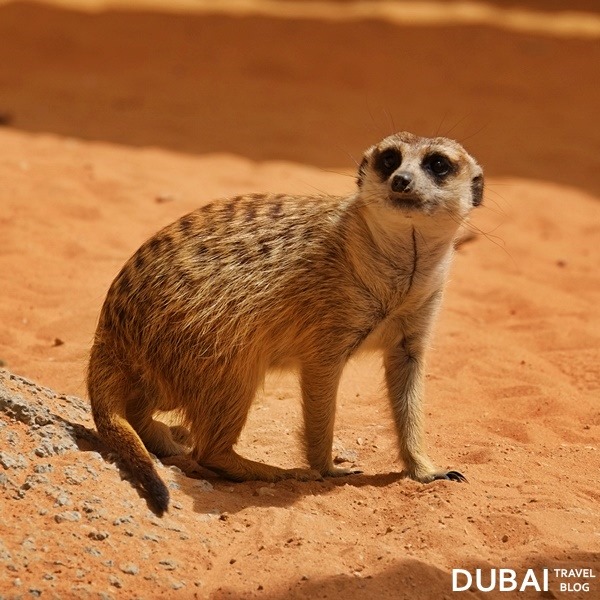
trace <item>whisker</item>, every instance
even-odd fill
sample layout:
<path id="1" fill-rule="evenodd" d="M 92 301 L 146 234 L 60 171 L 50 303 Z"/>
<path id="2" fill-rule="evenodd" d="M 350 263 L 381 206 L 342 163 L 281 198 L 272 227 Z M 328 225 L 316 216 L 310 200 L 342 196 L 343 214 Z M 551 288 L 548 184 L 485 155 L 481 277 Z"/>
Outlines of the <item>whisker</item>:
<path id="1" fill-rule="evenodd" d="M 494 203 L 502 215 L 506 216 L 506 213 L 498 201 L 497 201 L 489 195 L 495 195 L 506 204 L 510 206 L 510 204 L 504 196 L 497 191 L 492 188 L 497 184 L 486 184 L 485 191 L 485 198 L 486 202 L 490 201 Z M 486 206 L 485 202 L 483 206 Z"/>
<path id="2" fill-rule="evenodd" d="M 486 197 L 484 202 L 482 203 L 481 208 L 498 215 L 506 217 L 507 213 L 493 198 Z M 490 201 L 496 206 L 493 209 L 489 204 Z"/>
<path id="3" fill-rule="evenodd" d="M 453 221 L 473 233 L 476 233 L 481 235 L 498 247 L 504 251 L 517 268 L 518 264 L 514 258 L 506 248 L 506 243 L 502 237 L 492 234 L 501 226 L 498 225 L 490 231 L 485 231 L 476 225 L 466 219 L 457 218 L 457 215 L 451 212 L 448 208 L 444 207 L 444 209 Z"/>
<path id="4" fill-rule="evenodd" d="M 335 169 L 325 169 L 321 168 L 320 171 L 325 173 L 329 173 L 338 175 L 348 177 L 355 179 L 356 178 L 356 174 L 334 170 Z"/>
<path id="5" fill-rule="evenodd" d="M 448 115 L 448 109 L 446 109 L 436 130 L 435 131 L 434 137 L 438 137 L 441 129 L 445 120 Z"/>
<path id="6" fill-rule="evenodd" d="M 378 123 L 377 123 L 370 105 L 369 98 L 367 94 L 366 100 L 367 106 L 367 110 L 370 117 L 371 123 L 372 124 L 371 129 L 373 132 L 375 136 L 379 137 L 381 132 L 381 128 Z"/>
<path id="7" fill-rule="evenodd" d="M 336 150 L 342 154 L 343 154 L 349 158 L 358 168 L 360 164 L 360 162 L 346 149 L 339 145 L 335 145 Z"/>
<path id="8" fill-rule="evenodd" d="M 386 107 L 384 107 L 383 110 L 389 121 L 392 127 L 392 131 L 391 134 L 396 133 L 397 131 L 394 120 L 392 115 Z"/>
<path id="9" fill-rule="evenodd" d="M 491 121 L 489 121 L 483 125 L 477 130 L 473 133 L 469 135 L 458 140 L 461 144 L 468 140 L 477 135 L 487 128 L 490 125 Z"/>
<path id="10" fill-rule="evenodd" d="M 464 116 L 451 127 L 444 135 L 445 137 L 449 137 L 450 133 L 459 125 L 465 121 L 470 115 L 470 113 L 469 113 Z"/>

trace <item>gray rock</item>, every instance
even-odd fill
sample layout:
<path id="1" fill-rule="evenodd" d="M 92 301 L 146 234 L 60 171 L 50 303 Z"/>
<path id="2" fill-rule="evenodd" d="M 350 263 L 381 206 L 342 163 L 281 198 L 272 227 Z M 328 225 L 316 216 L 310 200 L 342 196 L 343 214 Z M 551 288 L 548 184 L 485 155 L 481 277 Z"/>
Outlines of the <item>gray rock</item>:
<path id="1" fill-rule="evenodd" d="M 86 477 L 79 474 L 76 468 L 72 466 L 65 467 L 65 477 L 68 484 L 74 485 L 78 485 L 85 481 Z"/>
<path id="2" fill-rule="evenodd" d="M 10 561 L 12 558 L 11 553 L 6 548 L 3 543 L 1 539 L 0 540 L 0 561 Z"/>
<path id="3" fill-rule="evenodd" d="M 5 433 L 5 438 L 7 443 L 13 447 L 17 446 L 20 441 L 19 434 L 15 431 L 10 431 L 10 430 Z"/>
<path id="4" fill-rule="evenodd" d="M 165 559 L 160 561 L 159 560 L 159 564 L 163 566 L 166 570 L 175 570 L 179 564 L 175 561 L 170 559 Z"/>
<path id="5" fill-rule="evenodd" d="M 48 478 L 43 475 L 39 474 L 34 474 L 28 476 L 23 484 L 20 489 L 25 491 L 34 488 L 38 485 L 45 485 L 49 483 Z"/>
<path id="6" fill-rule="evenodd" d="M 27 425 L 45 425 L 53 422 L 53 418 L 49 410 L 41 404 L 41 399 L 34 401 L 30 403 L 21 396 L 11 392 L 0 382 L 0 410 L 10 417 Z M 17 380 L 23 379 L 11 374 L 9 378 Z"/>
<path id="7" fill-rule="evenodd" d="M 67 522 L 65 521 L 72 522 L 78 522 L 81 518 L 81 514 L 77 511 L 66 511 L 55 515 L 54 520 L 58 523 Z"/>
<path id="8" fill-rule="evenodd" d="M 35 473 L 48 473 L 53 472 L 54 468 L 53 465 L 48 463 L 49 464 L 39 464 L 35 465 L 33 469 Z"/>
<path id="9" fill-rule="evenodd" d="M 206 492 L 210 492 L 214 491 L 214 488 L 211 483 L 205 480 L 199 480 L 194 483 L 194 488 Z"/>
<path id="10" fill-rule="evenodd" d="M 340 447 L 335 454 L 333 460 L 335 464 L 346 463 L 356 463 L 358 459 L 358 453 L 354 450 L 349 449 L 345 449 Z"/>
<path id="11" fill-rule="evenodd" d="M 71 502 L 70 498 L 68 493 L 64 492 L 60 492 L 56 498 L 54 506 L 56 507 L 60 507 L 69 505 Z"/>
<path id="12" fill-rule="evenodd" d="M 136 575 L 139 573 L 139 568 L 136 564 L 130 563 L 126 563 L 128 564 L 124 564 L 120 565 L 120 569 L 123 573 L 127 574 Z"/>
<path id="13" fill-rule="evenodd" d="M 25 457 L 21 455 L 15 456 L 6 452 L 0 452 L 0 465 L 6 470 L 10 469 L 25 468 L 28 466 L 28 462 Z"/>
<path id="14" fill-rule="evenodd" d="M 64 417 L 53 414 L 46 405 L 48 398 L 57 398 L 55 392 L 17 375 L 0 371 L 0 412 L 12 419 L 23 423 L 29 427 L 29 432 L 38 443 L 33 452 L 35 456 L 43 458 L 64 453 L 71 450 L 79 450 L 76 443 L 77 433 L 82 437 L 94 437 L 90 431 L 78 424 L 72 425 L 69 421 L 82 421 L 89 420 L 90 414 L 89 406 L 79 399 L 69 396 L 63 397 L 69 408 L 75 410 L 68 410 Z M 27 392 L 27 398 L 7 387 L 4 382 L 8 380 L 12 381 L 11 388 L 15 384 Z M 18 436 L 15 431 L 6 433 L 9 446 L 18 443 Z"/>

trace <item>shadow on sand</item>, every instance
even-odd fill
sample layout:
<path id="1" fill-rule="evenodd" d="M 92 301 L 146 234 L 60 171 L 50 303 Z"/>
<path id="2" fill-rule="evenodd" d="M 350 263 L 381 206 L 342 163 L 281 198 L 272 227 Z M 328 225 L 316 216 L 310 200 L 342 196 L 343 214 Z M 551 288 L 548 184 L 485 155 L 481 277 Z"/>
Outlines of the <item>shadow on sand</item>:
<path id="1" fill-rule="evenodd" d="M 42 132 L 141 147 L 152 146 L 193 154 L 228 152 L 256 160 L 283 159 L 328 168 L 348 168 L 368 145 L 394 130 L 407 129 L 423 135 L 445 134 L 464 141 L 491 175 L 549 180 L 599 193 L 597 173 L 598 128 L 594 126 L 600 98 L 595 69 L 600 60 L 600 46 L 595 39 L 576 39 L 474 26 L 402 26 L 375 20 L 347 22 L 198 14 L 163 14 L 159 12 L 110 10 L 91 14 L 20 1 L 0 7 L 0 124 L 29 132 Z"/>

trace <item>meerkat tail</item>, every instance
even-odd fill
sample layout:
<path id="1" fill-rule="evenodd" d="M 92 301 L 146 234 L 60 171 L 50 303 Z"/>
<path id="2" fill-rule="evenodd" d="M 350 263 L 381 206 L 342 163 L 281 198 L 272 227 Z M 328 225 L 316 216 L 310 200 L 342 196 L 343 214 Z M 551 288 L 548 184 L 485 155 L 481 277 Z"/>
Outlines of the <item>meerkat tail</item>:
<path id="1" fill-rule="evenodd" d="M 117 450 L 118 454 L 134 477 L 143 487 L 150 497 L 152 505 L 160 515 L 167 511 L 169 502 L 169 491 L 159 475 L 148 452 L 138 435 L 124 418 L 116 414 L 106 414 L 101 416 L 96 413 L 99 433 L 104 440 L 113 448 Z"/>
<path id="2" fill-rule="evenodd" d="M 92 396 L 92 406 L 94 418 L 100 436 L 107 445 L 116 452 L 136 481 L 142 486 L 149 496 L 151 504 L 160 516 L 167 511 L 169 502 L 169 491 L 157 472 L 150 455 L 140 438 L 124 416 L 118 414 L 114 407 L 102 402 L 95 402 Z"/>

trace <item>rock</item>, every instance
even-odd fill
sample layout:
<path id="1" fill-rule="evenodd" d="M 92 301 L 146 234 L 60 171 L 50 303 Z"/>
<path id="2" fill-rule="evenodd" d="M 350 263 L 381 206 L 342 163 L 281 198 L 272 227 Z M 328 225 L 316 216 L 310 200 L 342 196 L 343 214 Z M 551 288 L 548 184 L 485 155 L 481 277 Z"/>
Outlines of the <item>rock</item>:
<path id="1" fill-rule="evenodd" d="M 26 478 L 20 489 L 25 491 L 33 488 L 39 485 L 44 485 L 49 483 L 48 478 L 43 475 L 38 474 L 30 475 Z"/>
<path id="2" fill-rule="evenodd" d="M 54 506 L 56 507 L 60 507 L 69 505 L 71 501 L 69 495 L 65 492 L 61 492 L 56 498 Z"/>
<path id="3" fill-rule="evenodd" d="M 81 518 L 81 514 L 77 511 L 66 511 L 55 515 L 54 519 L 57 523 L 68 522 L 78 522 Z"/>
<path id="4" fill-rule="evenodd" d="M 127 574 L 136 575 L 139 573 L 139 567 L 135 564 L 131 563 L 127 563 L 127 564 L 120 565 L 120 569 L 123 573 Z"/>
<path id="5" fill-rule="evenodd" d="M 355 450 L 351 450 L 340 448 L 335 454 L 333 460 L 335 464 L 346 463 L 351 463 L 353 464 L 357 462 L 358 458 L 358 454 Z"/>
<path id="6" fill-rule="evenodd" d="M 72 485 L 78 485 L 85 481 L 86 477 L 79 474 L 74 466 L 69 466 L 64 469 L 66 482 Z"/>
<path id="7" fill-rule="evenodd" d="M 166 570 L 175 570 L 178 566 L 177 562 L 170 559 L 165 559 L 160 561 L 159 560 L 159 564 L 163 566 Z"/>
<path id="8" fill-rule="evenodd" d="M 13 393 L 6 389 L 0 380 L 0 411 L 5 413 L 10 417 L 27 425 L 44 425 L 52 423 L 53 419 L 49 410 L 42 405 L 38 406 L 25 400 L 22 396 Z M 15 378 L 20 379 L 16 376 L 10 375 L 11 379 Z"/>
<path id="9" fill-rule="evenodd" d="M 11 454 L 7 452 L 0 452 L 0 464 L 5 470 L 11 469 L 15 469 L 26 468 L 28 465 L 28 461 L 21 455 L 15 457 Z"/>
<path id="10" fill-rule="evenodd" d="M 194 489 L 201 490 L 199 491 L 209 492 L 214 491 L 214 488 L 211 483 L 205 480 L 199 480 L 194 483 Z"/>
<path id="11" fill-rule="evenodd" d="M 49 464 L 39 464 L 35 465 L 33 469 L 35 473 L 50 473 L 55 469 L 52 465 L 48 463 Z"/>

